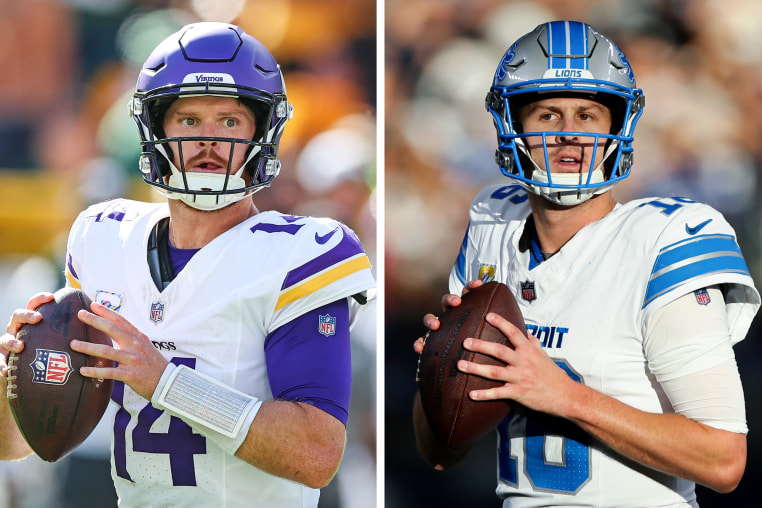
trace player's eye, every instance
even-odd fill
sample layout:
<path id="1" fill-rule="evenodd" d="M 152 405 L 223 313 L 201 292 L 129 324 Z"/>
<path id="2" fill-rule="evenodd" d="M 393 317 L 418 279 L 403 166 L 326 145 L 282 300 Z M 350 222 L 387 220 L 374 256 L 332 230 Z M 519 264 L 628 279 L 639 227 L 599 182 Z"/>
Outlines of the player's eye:
<path id="1" fill-rule="evenodd" d="M 185 118 L 181 119 L 181 121 L 182 125 L 187 126 L 192 126 L 196 124 L 196 123 L 195 119 L 191 118 L 187 117 L 189 118 Z"/>
<path id="2" fill-rule="evenodd" d="M 224 120 L 224 125 L 227 127 L 236 127 L 238 124 L 237 120 L 230 118 Z"/>

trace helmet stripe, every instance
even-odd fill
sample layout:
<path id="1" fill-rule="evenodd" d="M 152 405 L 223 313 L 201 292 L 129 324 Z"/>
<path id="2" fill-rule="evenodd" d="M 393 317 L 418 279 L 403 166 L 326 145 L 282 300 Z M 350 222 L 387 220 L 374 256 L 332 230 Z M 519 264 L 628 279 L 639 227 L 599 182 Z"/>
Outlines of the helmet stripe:
<path id="1" fill-rule="evenodd" d="M 548 66 L 553 69 L 587 69 L 588 65 L 588 59 L 579 57 L 588 55 L 589 51 L 588 46 L 587 28 L 585 24 L 579 22 L 565 21 L 548 23 L 548 45 L 550 52 Z M 578 58 L 565 58 L 553 55 L 562 55 L 577 56 Z"/>

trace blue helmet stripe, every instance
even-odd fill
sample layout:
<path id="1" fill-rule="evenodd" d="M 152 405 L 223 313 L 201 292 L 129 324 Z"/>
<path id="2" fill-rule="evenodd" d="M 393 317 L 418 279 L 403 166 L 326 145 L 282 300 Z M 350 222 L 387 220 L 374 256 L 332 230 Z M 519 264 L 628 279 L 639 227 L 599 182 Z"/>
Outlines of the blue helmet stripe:
<path id="1" fill-rule="evenodd" d="M 579 22 L 560 21 L 548 23 L 548 44 L 551 55 L 574 55 L 581 58 L 562 58 L 550 56 L 548 62 L 549 68 L 556 69 L 587 69 L 588 65 L 588 59 L 583 57 L 589 54 L 587 31 L 586 25 Z"/>
<path id="2" fill-rule="evenodd" d="M 691 280 L 717 273 L 734 273 L 750 276 L 749 271 L 740 249 L 732 235 L 701 235 L 666 247 L 661 250 L 654 265 L 646 291 L 643 308 L 656 298 Z"/>
<path id="3" fill-rule="evenodd" d="M 564 23 L 555 22 L 553 23 L 549 23 L 547 32 L 548 36 L 548 47 L 549 45 L 551 55 L 558 54 L 566 54 L 566 32 Z M 566 59 L 555 58 L 550 55 L 548 63 L 549 68 L 566 68 Z"/>

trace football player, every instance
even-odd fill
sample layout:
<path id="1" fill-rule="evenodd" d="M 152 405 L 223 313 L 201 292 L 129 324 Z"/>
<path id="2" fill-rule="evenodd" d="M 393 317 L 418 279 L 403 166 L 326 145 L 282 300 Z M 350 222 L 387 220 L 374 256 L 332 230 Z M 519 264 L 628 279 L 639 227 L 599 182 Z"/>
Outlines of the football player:
<path id="1" fill-rule="evenodd" d="M 744 337 L 761 302 L 732 229 L 719 212 L 706 205 L 681 197 L 649 198 L 618 204 L 611 195 L 612 186 L 629 175 L 633 159 L 633 134 L 644 107 L 644 93 L 637 87 L 631 66 L 618 46 L 586 23 L 561 21 L 542 24 L 513 44 L 501 59 L 485 102 L 498 134 L 497 162 L 509 182 L 483 189 L 472 203 L 469 225 L 450 277 L 450 293 L 443 298 L 444 307 L 457 306 L 463 293 L 491 279 L 503 282 L 514 292 L 528 329 L 521 331 L 498 315 L 487 315 L 487 321 L 502 331 L 514 348 L 467 339 L 465 348 L 500 359 L 506 367 L 491 367 L 461 360 L 459 370 L 504 382 L 501 387 L 469 393 L 473 400 L 508 399 L 514 401 L 511 414 L 497 427 L 499 456 L 497 493 L 505 507 L 575 506 L 617 507 L 696 506 L 695 482 L 724 493 L 735 489 L 746 466 L 746 426 L 743 392 L 732 346 Z M 413 412 L 419 451 L 434 467 L 442 469 L 461 459 L 469 450 L 444 448 L 431 433 L 417 397 Z M 431 313 L 423 318 L 428 329 L 437 330 L 441 322 Z M 419 354 L 426 345 L 422 337 L 413 346 Z"/>
<path id="2" fill-rule="evenodd" d="M 145 181 L 169 198 L 163 203 L 145 203 L 119 199 L 95 205 L 80 214 L 70 232 L 65 272 L 69 285 L 81 289 L 96 302 L 79 319 L 109 334 L 116 345 L 111 347 L 73 341 L 73 350 L 118 361 L 116 369 L 82 368 L 83 376 L 116 379 L 112 399 L 117 406 L 113 423 L 112 474 L 122 507 L 199 506 L 317 507 L 319 489 L 330 481 L 342 460 L 351 386 L 350 327 L 375 284 L 368 258 L 355 234 L 341 222 L 257 210 L 251 195 L 270 185 L 281 167 L 276 155 L 284 126 L 292 114 L 280 68 L 266 48 L 236 25 L 206 22 L 188 25 L 159 44 L 142 67 L 130 108 L 141 138 L 140 170 Z M 31 298 L 27 309 L 15 312 L 1 343 L 5 354 L 24 347 L 14 336 L 22 324 L 39 321 L 35 308 L 52 297 L 44 293 Z M 2 404 L 3 459 L 19 457 L 30 453 L 8 415 L 8 404 Z"/>

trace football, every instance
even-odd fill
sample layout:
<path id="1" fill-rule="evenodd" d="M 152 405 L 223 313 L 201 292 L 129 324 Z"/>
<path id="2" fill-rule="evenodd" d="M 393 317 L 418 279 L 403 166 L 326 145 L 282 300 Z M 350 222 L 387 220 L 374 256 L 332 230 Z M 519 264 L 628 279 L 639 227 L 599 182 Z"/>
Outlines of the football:
<path id="1" fill-rule="evenodd" d="M 106 334 L 81 322 L 76 316 L 80 309 L 90 310 L 91 301 L 82 291 L 71 288 L 64 288 L 56 291 L 54 300 L 35 309 L 43 316 L 39 323 L 23 325 L 15 337 L 24 342 L 24 350 L 19 354 L 11 354 L 8 361 L 7 396 L 14 417 L 21 432 L 30 446 L 38 456 L 47 461 L 54 462 L 66 456 L 86 439 L 103 416 L 111 396 L 113 381 L 83 377 L 79 372 L 81 366 L 112 367 L 113 361 L 93 357 L 73 351 L 70 347 L 71 340 L 76 339 L 93 343 L 111 345 L 112 341 Z"/>
<path id="2" fill-rule="evenodd" d="M 527 330 L 521 312 L 513 295 L 506 285 L 493 281 L 471 290 L 463 296 L 461 304 L 456 307 L 449 307 L 439 318 L 441 328 L 428 334 L 419 361 L 418 382 L 423 411 L 433 432 L 442 443 L 451 448 L 458 448 L 473 444 L 497 426 L 511 412 L 510 402 L 505 400 L 489 401 L 475 401 L 469 398 L 469 391 L 500 386 L 504 383 L 461 372 L 457 367 L 457 362 L 462 359 L 488 365 L 504 365 L 498 359 L 466 350 L 463 346 L 463 341 L 470 337 L 512 346 L 501 331 L 485 322 L 486 313 L 494 312 L 506 319 L 523 331 Z"/>

